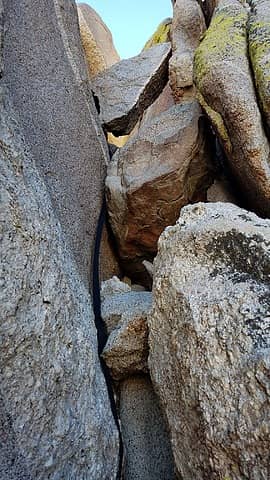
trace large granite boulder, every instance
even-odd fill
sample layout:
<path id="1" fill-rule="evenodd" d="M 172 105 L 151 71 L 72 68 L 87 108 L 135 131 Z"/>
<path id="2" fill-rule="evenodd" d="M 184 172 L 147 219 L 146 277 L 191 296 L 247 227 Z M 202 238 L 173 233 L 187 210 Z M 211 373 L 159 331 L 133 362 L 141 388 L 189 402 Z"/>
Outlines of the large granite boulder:
<path id="1" fill-rule="evenodd" d="M 199 44 L 200 39 L 206 27 L 204 17 L 200 6 L 196 0 L 175 0 L 173 7 L 173 18 L 171 34 L 173 54 L 169 65 L 170 85 L 176 102 L 182 101 L 183 97 L 194 95 L 193 86 L 193 67 L 194 53 Z"/>
<path id="2" fill-rule="evenodd" d="M 93 82 L 93 90 L 99 104 L 101 121 L 105 129 L 117 136 L 129 134 L 141 117 L 145 109 L 152 104 L 162 91 L 168 80 L 168 64 L 171 53 L 171 47 L 170 43 L 163 43 L 154 46 L 148 49 L 137 56 L 120 62 L 96 76 Z"/>
<path id="3" fill-rule="evenodd" d="M 83 3 L 77 4 L 81 38 L 87 62 L 89 74 L 93 77 L 100 72 L 118 62 L 120 58 L 114 45 L 112 35 L 108 27 L 94 9 L 87 4 Z"/>
<path id="4" fill-rule="evenodd" d="M 249 51 L 255 79 L 257 91 L 264 116 L 268 129 L 268 134 L 270 131 L 270 69 L 269 54 L 270 32 L 270 0 L 250 0 L 251 12 L 249 16 L 248 29 Z"/>
<path id="5" fill-rule="evenodd" d="M 97 350 L 97 342 L 90 296 L 77 272 L 77 268 L 65 244 L 60 226 L 54 215 L 53 208 L 44 184 L 25 145 L 18 136 L 19 128 L 13 120 L 14 114 L 7 106 L 9 102 L 8 96 L 3 97 L 3 87 L 1 84 L 0 123 L 1 248 L 1 267 L 0 376 L 0 480 L 48 480 L 101 479 L 115 478 L 118 464 L 118 435 L 111 412 L 105 382 L 101 371 Z"/>
<path id="6" fill-rule="evenodd" d="M 4 64 L 4 82 L 7 87 L 27 145 L 38 167 L 43 174 L 51 196 L 56 214 L 59 219 L 66 238 L 73 251 L 81 274 L 87 285 L 91 270 L 91 260 L 96 226 L 102 202 L 105 167 L 109 160 L 106 141 L 98 121 L 90 89 L 85 61 L 80 39 L 76 3 L 72 0 L 34 0 L 3 0 L 4 10 L 5 32 L 3 58 Z"/>
<path id="7" fill-rule="evenodd" d="M 140 268 L 141 261 L 144 257 L 151 258 L 156 254 L 158 237 L 166 226 L 175 223 L 183 205 L 205 199 L 206 190 L 211 182 L 209 171 L 209 159 L 205 139 L 203 122 L 200 121 L 201 111 L 197 102 L 193 101 L 174 106 L 142 125 L 137 134 L 132 137 L 123 148 L 116 152 L 109 167 L 106 182 L 109 215 L 112 227 L 118 243 L 120 255 L 127 271 L 132 273 Z"/>
<path id="8" fill-rule="evenodd" d="M 150 352 L 149 363 L 151 374 L 169 424 L 177 469 L 184 479 L 200 480 L 204 479 L 265 480 L 269 477 L 270 419 L 270 384 L 269 380 L 270 360 L 270 221 L 261 219 L 255 215 L 230 204 L 199 204 L 183 208 L 178 224 L 165 230 L 159 240 L 159 252 L 155 261 L 153 296 L 153 310 L 148 319 Z"/>
<path id="9" fill-rule="evenodd" d="M 270 215 L 270 155 L 269 146 L 262 123 L 262 119 L 258 105 L 248 58 L 247 31 L 248 10 L 237 0 L 220 0 L 218 6 L 215 10 L 210 26 L 205 35 L 200 46 L 196 51 L 195 58 L 194 76 L 200 101 L 211 120 L 222 142 L 233 175 L 237 182 L 245 204 L 262 215 Z"/>

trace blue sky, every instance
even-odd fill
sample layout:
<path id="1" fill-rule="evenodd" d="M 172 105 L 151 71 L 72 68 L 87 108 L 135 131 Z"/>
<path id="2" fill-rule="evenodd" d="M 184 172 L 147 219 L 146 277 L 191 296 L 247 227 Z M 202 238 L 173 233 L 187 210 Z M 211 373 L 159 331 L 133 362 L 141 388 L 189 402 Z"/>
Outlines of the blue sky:
<path id="1" fill-rule="evenodd" d="M 100 15 L 112 32 L 116 48 L 121 58 L 127 58 L 138 54 L 141 50 L 146 42 L 155 30 L 159 23 L 165 18 L 172 16 L 172 5 L 171 0 L 85 0 L 81 0 L 93 7 Z"/>

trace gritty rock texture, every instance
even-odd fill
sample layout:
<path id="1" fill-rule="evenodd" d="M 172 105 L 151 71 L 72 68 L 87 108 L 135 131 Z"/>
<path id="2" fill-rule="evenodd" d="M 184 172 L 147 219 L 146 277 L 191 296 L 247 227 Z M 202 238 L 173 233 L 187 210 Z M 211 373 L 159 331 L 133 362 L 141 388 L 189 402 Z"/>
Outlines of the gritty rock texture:
<path id="1" fill-rule="evenodd" d="M 117 136 L 129 134 L 141 117 L 145 109 L 152 104 L 162 91 L 168 80 L 168 63 L 171 52 L 171 45 L 168 43 L 162 43 L 142 52 L 140 55 L 120 62 L 95 77 L 93 84 L 93 90 L 99 101 L 101 122 L 108 132 L 111 132 Z"/>
<path id="2" fill-rule="evenodd" d="M 77 6 L 78 10 L 79 22 L 81 38 L 87 62 L 89 73 L 91 77 L 95 76 L 98 73 L 118 62 L 120 58 L 114 45 L 112 35 L 108 27 L 94 9 L 87 4 L 83 3 L 79 3 Z"/>
<path id="3" fill-rule="evenodd" d="M 97 220 L 101 208 L 105 166 L 108 161 L 108 153 L 104 135 L 98 125 L 91 93 L 89 89 L 88 76 L 80 39 L 76 6 L 74 1 L 56 0 L 3 0 L 5 25 L 4 54 L 4 81 L 15 109 L 27 146 L 44 177 L 52 199 L 54 208 L 62 226 L 66 238 L 73 251 L 81 273 L 87 286 L 91 268 L 91 257 Z"/>
<path id="4" fill-rule="evenodd" d="M 82 480 L 115 478 L 117 469 L 118 447 L 118 435 L 112 416 L 106 388 L 97 353 L 97 342 L 90 296 L 64 243 L 60 225 L 56 220 L 46 188 L 25 145 L 18 136 L 19 129 L 12 119 L 14 115 L 8 106 L 8 96 L 3 97 L 3 88 L 1 85 L 0 124 L 1 245 L 1 265 L 0 376 L 0 480 Z"/>
<path id="5" fill-rule="evenodd" d="M 158 399 L 148 376 L 135 376 L 122 382 L 120 388 L 120 413 L 125 453 L 125 459 L 124 476 L 125 480 L 174 480 L 174 466 L 172 453 L 165 422 L 159 404 Z"/>
<path id="6" fill-rule="evenodd" d="M 173 54 L 170 60 L 169 72 L 170 78 L 170 85 L 175 99 L 178 103 L 186 96 L 190 96 L 194 95 L 193 88 L 193 67 L 194 53 L 199 44 L 200 39 L 206 27 L 204 17 L 200 6 L 197 0 L 176 0 L 173 7 L 172 38 L 172 44 Z"/>
<path id="7" fill-rule="evenodd" d="M 270 180 L 269 145 L 263 128 L 261 114 L 258 106 L 248 59 L 246 32 L 248 13 L 247 9 L 235 0 L 220 0 L 208 29 L 200 46 L 196 51 L 194 72 L 195 82 L 199 92 L 200 101 L 211 119 L 214 126 L 219 135 L 228 158 L 232 174 L 236 179 L 246 203 L 249 207 L 263 215 L 270 215 Z"/>
<path id="8" fill-rule="evenodd" d="M 135 292 L 131 292 L 129 295 L 125 294 L 125 298 L 127 302 L 126 307 L 126 311 L 121 312 L 121 318 L 120 322 L 109 337 L 102 355 L 109 369 L 113 379 L 118 381 L 138 373 L 147 373 L 148 369 L 147 365 L 148 353 L 148 338 L 147 315 L 151 308 L 151 304 L 150 300 L 151 294 L 143 294 L 147 301 L 142 305 L 140 305 L 139 311 L 131 310 L 129 304 L 129 299 L 131 296 L 131 304 Z M 113 314 L 115 317 L 115 310 Z"/>
<path id="9" fill-rule="evenodd" d="M 115 330 L 120 324 L 124 324 L 127 320 L 129 321 L 133 318 L 145 318 L 151 309 L 152 301 L 152 296 L 150 292 L 143 292 L 131 291 L 131 288 L 129 292 L 109 295 L 103 292 L 102 297 L 102 306 L 101 304 L 102 317 L 107 327 L 109 333 Z"/>
<path id="10" fill-rule="evenodd" d="M 138 125 L 138 129 L 140 127 L 139 126 L 150 121 L 155 117 L 164 112 L 175 105 L 175 103 L 169 83 L 168 82 L 162 92 L 152 105 L 145 111 L 141 120 L 140 125 Z"/>
<path id="11" fill-rule="evenodd" d="M 108 168 L 108 175 L 106 181 L 108 210 L 112 227 L 118 243 L 120 255 L 127 271 L 134 272 L 144 256 L 155 256 L 158 237 L 167 225 L 174 224 L 178 217 L 181 207 L 191 202 L 205 199 L 205 192 L 211 182 L 209 172 L 209 157 L 205 143 L 204 128 L 200 119 L 201 111 L 197 102 L 194 101 L 172 107 L 143 125 L 122 149 L 116 152 Z"/>
<path id="12" fill-rule="evenodd" d="M 250 0 L 251 8 L 251 13 L 249 17 L 248 28 L 249 51 L 255 79 L 258 94 L 263 112 L 269 132 L 270 126 L 270 55 L 269 51 L 270 33 L 270 0 Z"/>
<path id="13" fill-rule="evenodd" d="M 219 0 L 198 0 L 198 2 L 200 5 L 205 16 L 207 25 L 209 25 L 210 22 L 215 8 L 217 5 Z"/>
<path id="14" fill-rule="evenodd" d="M 270 439 L 269 432 L 270 410 L 269 356 L 270 350 L 270 281 L 270 221 L 261 219 L 255 215 L 230 204 L 199 204 L 183 208 L 177 225 L 166 229 L 159 240 L 159 252 L 155 262 L 155 269 L 153 293 L 153 313 L 148 317 L 150 350 L 149 367 L 169 424 L 176 466 L 184 479 L 200 480 L 204 479 L 265 480 L 269 477 L 269 455 Z"/>
<path id="15" fill-rule="evenodd" d="M 238 201 L 233 192 L 230 183 L 225 177 L 218 179 L 217 178 L 207 191 L 207 201 L 210 202 L 218 202 L 231 203 L 238 204 Z"/>

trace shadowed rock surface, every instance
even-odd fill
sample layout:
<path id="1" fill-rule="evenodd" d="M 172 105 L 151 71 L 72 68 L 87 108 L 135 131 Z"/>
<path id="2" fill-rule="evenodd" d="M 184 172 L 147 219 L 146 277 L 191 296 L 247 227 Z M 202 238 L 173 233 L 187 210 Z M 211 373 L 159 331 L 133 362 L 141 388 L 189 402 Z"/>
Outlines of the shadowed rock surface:
<path id="1" fill-rule="evenodd" d="M 209 171 L 209 156 L 206 148 L 203 124 L 199 121 L 201 113 L 198 103 L 195 101 L 172 107 L 143 125 L 121 150 L 117 151 L 109 165 L 106 183 L 109 214 L 112 227 L 118 243 L 120 256 L 125 264 L 127 271 L 134 271 L 145 255 L 152 256 L 156 254 L 158 237 L 166 226 L 174 224 L 179 215 L 181 207 L 188 203 L 205 199 L 206 190 L 211 182 Z"/>
<path id="2" fill-rule="evenodd" d="M 269 475 L 269 454 L 270 386 L 269 382 L 270 324 L 269 284 L 270 266 L 270 222 L 230 204 L 199 204 L 183 208 L 178 224 L 165 230 L 159 240 L 159 252 L 156 258 L 153 291 L 153 313 L 148 317 L 150 350 L 149 361 L 150 372 L 169 423 L 176 466 L 184 479 L 200 480 L 218 478 L 236 480 L 266 480 Z"/>
<path id="3" fill-rule="evenodd" d="M 171 448 L 162 412 L 160 408 L 158 398 L 154 391 L 152 384 L 148 376 L 135 376 L 126 380 L 121 383 L 120 402 L 120 415 L 122 423 L 124 448 L 125 448 L 125 455 L 124 476 L 125 480 L 174 480 L 174 466 Z"/>
<path id="4" fill-rule="evenodd" d="M 96 225 L 102 202 L 102 194 L 106 164 L 108 160 L 108 151 L 103 133 L 97 122 L 96 111 L 89 88 L 87 71 L 80 39 L 76 6 L 74 1 L 56 0 L 4 0 L 5 37 L 4 42 L 4 83 L 8 88 L 27 146 L 44 177 L 57 215 L 60 221 L 66 238 L 74 254 L 81 273 L 87 286 L 91 268 L 91 256 L 95 234 Z"/>
<path id="5" fill-rule="evenodd" d="M 93 90 L 99 102 L 101 122 L 108 132 L 111 132 L 117 136 L 129 134 L 141 117 L 145 109 L 152 104 L 162 91 L 168 80 L 168 63 L 171 52 L 171 45 L 168 43 L 164 43 L 156 45 L 137 56 L 120 62 L 95 77 L 93 84 Z"/>
<path id="6" fill-rule="evenodd" d="M 219 4 L 215 11 L 211 24 L 195 54 L 194 79 L 199 92 L 199 99 L 211 120 L 221 140 L 229 162 L 231 170 L 236 179 L 246 203 L 251 209 L 265 216 L 270 215 L 270 163 L 269 146 L 262 123 L 262 119 L 258 105 L 249 63 L 246 26 L 247 28 L 248 10 L 236 0 L 220 0 Z"/>
<path id="7" fill-rule="evenodd" d="M 112 35 L 108 27 L 94 9 L 90 7 L 90 5 L 83 3 L 77 4 L 79 20 L 81 38 L 87 62 L 89 74 L 93 77 L 100 72 L 118 62 L 120 58 L 114 46 Z"/>

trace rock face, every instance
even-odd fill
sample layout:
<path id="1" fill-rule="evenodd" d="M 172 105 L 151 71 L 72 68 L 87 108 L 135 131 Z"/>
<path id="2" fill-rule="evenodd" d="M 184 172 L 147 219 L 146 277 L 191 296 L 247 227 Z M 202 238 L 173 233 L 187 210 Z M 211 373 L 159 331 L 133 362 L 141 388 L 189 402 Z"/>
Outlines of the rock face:
<path id="1" fill-rule="evenodd" d="M 136 374 L 148 372 L 147 362 L 148 354 L 148 337 L 147 316 L 151 310 L 152 302 L 152 296 L 150 292 L 139 292 L 129 291 L 131 292 L 115 295 L 104 300 L 102 308 L 103 318 L 111 331 L 112 325 L 117 323 L 117 327 L 112 330 L 102 355 L 109 369 L 113 379 L 118 381 Z"/>
<path id="2" fill-rule="evenodd" d="M 157 44 L 163 43 L 170 42 L 171 38 L 171 29 L 172 19 L 168 18 L 161 22 L 157 29 L 151 37 L 147 42 L 144 47 L 144 51 L 152 47 Z"/>
<path id="3" fill-rule="evenodd" d="M 174 224 L 178 217 L 181 207 L 188 203 L 204 199 L 206 190 L 210 183 L 208 154 L 206 149 L 203 124 L 199 121 L 201 113 L 198 103 L 195 101 L 175 106 L 153 118 L 151 122 L 142 125 L 137 134 L 120 150 L 116 152 L 109 167 L 106 182 L 109 214 L 112 227 L 118 242 L 120 255 L 127 269 L 133 270 L 144 255 L 152 256 L 156 254 L 158 237 L 166 226 Z"/>
<path id="4" fill-rule="evenodd" d="M 18 137 L 18 127 L 11 119 L 14 115 L 8 108 L 8 97 L 3 98 L 3 88 L 1 88 L 0 118 L 1 220 L 1 311 L 0 334 L 1 339 L 0 356 L 1 369 L 0 374 L 0 450 L 1 454 L 0 471 L 0 480 L 47 480 L 102 479 L 115 478 L 117 469 L 118 447 L 117 431 L 111 413 L 106 388 L 97 353 L 97 343 L 90 297 L 79 276 L 74 262 L 65 246 L 59 224 L 55 218 L 46 188 L 37 171 L 30 155 L 25 153 L 27 148 Z"/>
<path id="5" fill-rule="evenodd" d="M 169 43 L 162 43 L 142 52 L 140 55 L 120 62 L 95 77 L 93 85 L 93 90 L 99 102 L 101 122 L 108 132 L 111 132 L 117 136 L 129 134 L 141 117 L 145 109 L 152 104 L 162 91 L 168 80 L 168 63 L 171 52 L 171 47 Z"/>
<path id="6" fill-rule="evenodd" d="M 150 370 L 169 423 L 176 466 L 184 479 L 200 480 L 218 478 L 236 480 L 266 480 L 269 475 L 269 453 L 270 389 L 269 378 L 270 328 L 269 280 L 270 266 L 270 221 L 264 220 L 233 205 L 218 203 L 214 204 L 199 204 L 184 208 L 176 226 L 166 229 L 160 238 L 158 255 L 156 259 L 153 294 L 153 313 L 148 317 L 150 351 L 149 364 Z"/>
<path id="7" fill-rule="evenodd" d="M 118 62 L 120 58 L 115 48 L 111 32 L 96 11 L 87 4 L 83 3 L 79 3 L 77 7 L 78 11 L 80 30 L 81 37 L 90 76 L 93 77 L 100 72 Z"/>
<path id="8" fill-rule="evenodd" d="M 4 46 L 4 81 L 9 91 L 27 146 L 44 177 L 50 193 L 56 213 L 60 221 L 66 238 L 73 251 L 81 273 L 87 285 L 90 272 L 91 258 L 97 220 L 101 208 L 105 166 L 108 161 L 108 153 L 105 138 L 96 120 L 95 109 L 89 87 L 87 72 L 80 40 L 76 6 L 74 1 L 56 0 L 16 0 L 12 1 L 4 0 L 5 33 Z"/>
<path id="9" fill-rule="evenodd" d="M 228 158 L 232 173 L 236 179 L 247 204 L 251 208 L 263 215 L 270 215 L 270 180 L 269 145 L 263 127 L 260 111 L 258 106 L 247 54 L 246 30 L 248 15 L 248 11 L 237 0 L 221 0 L 215 11 L 212 21 L 195 56 L 195 82 L 199 92 L 201 102 L 212 121 L 219 135 Z"/>
<path id="10" fill-rule="evenodd" d="M 270 2 L 266 0 L 251 0 L 250 2 L 252 9 L 249 19 L 248 26 L 249 51 L 255 79 L 257 90 L 262 108 L 268 128 L 268 134 L 270 130 L 270 74 L 269 53 L 270 31 Z"/>
<path id="11" fill-rule="evenodd" d="M 175 0 L 173 8 L 172 37 L 172 42 L 173 54 L 170 60 L 170 84 L 175 99 L 178 103 L 186 96 L 190 96 L 194 95 L 193 88 L 193 65 L 194 53 L 199 44 L 200 38 L 205 30 L 205 20 L 200 6 L 196 0 Z"/>
<path id="12" fill-rule="evenodd" d="M 145 376 L 135 376 L 122 382 L 121 386 L 120 401 L 120 414 L 122 425 L 125 454 L 124 479 L 129 480 L 174 480 L 174 466 L 171 448 L 161 409 L 160 409 L 157 396 L 154 391 L 149 377 Z"/>

